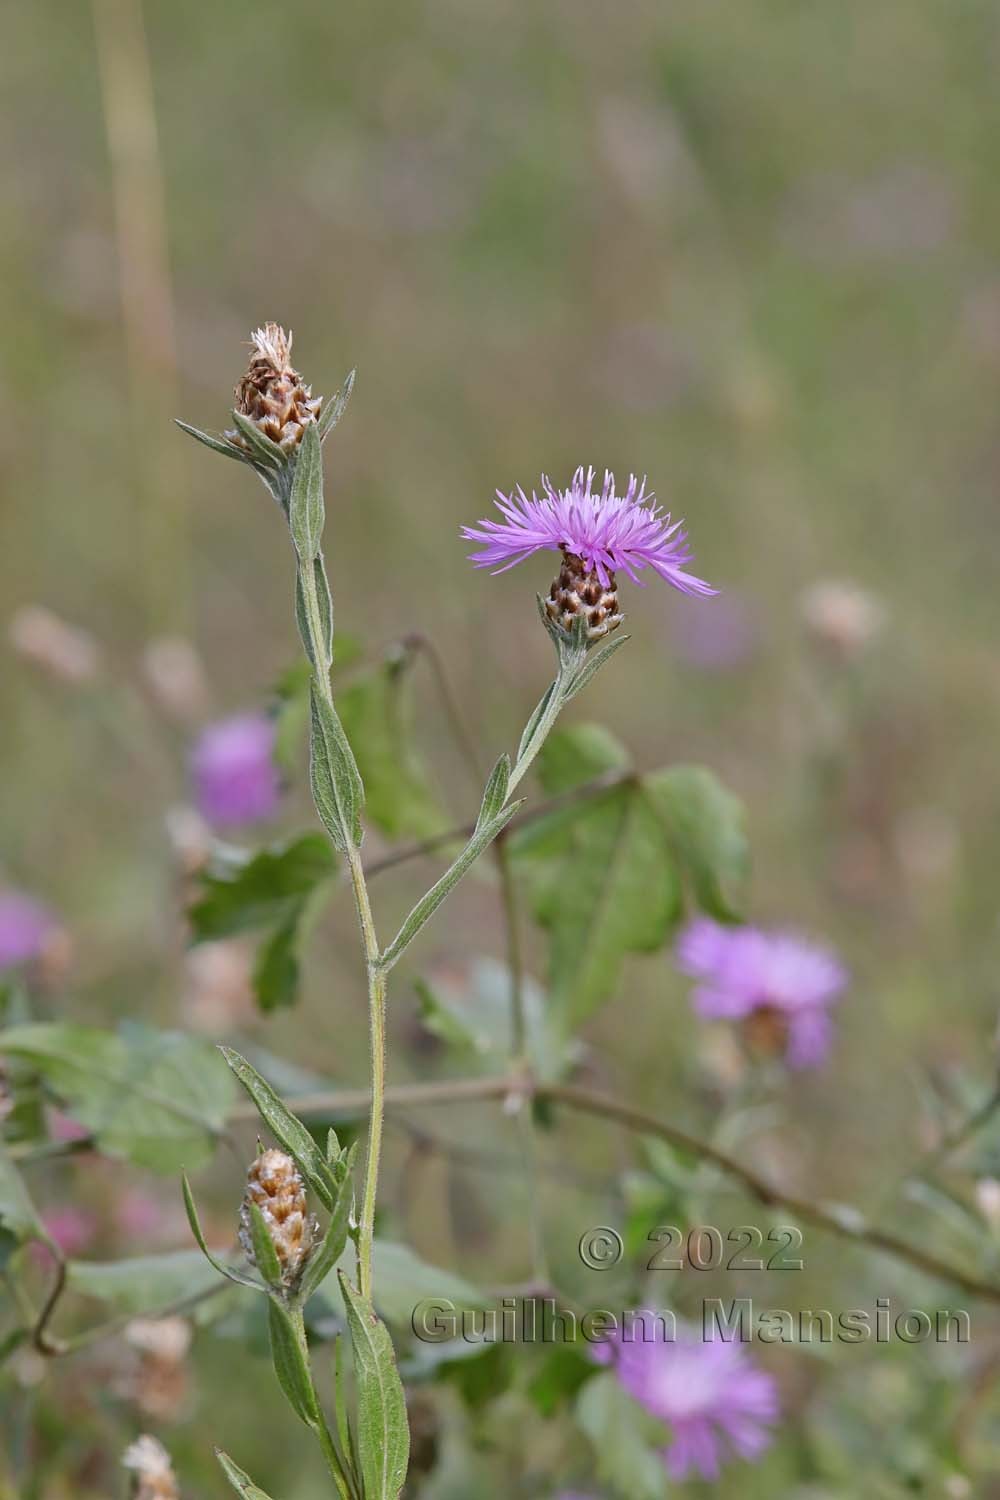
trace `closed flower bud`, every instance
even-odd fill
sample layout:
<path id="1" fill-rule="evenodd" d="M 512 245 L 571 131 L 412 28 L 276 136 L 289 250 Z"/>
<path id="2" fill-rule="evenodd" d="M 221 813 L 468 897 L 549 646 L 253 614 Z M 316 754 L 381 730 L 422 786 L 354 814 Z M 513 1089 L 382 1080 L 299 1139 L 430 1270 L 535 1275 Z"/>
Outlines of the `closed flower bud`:
<path id="1" fill-rule="evenodd" d="M 261 1214 L 275 1250 L 281 1273 L 282 1286 L 291 1291 L 298 1285 L 319 1229 L 315 1218 L 309 1214 L 304 1183 L 294 1159 L 282 1150 L 272 1148 L 262 1152 L 251 1165 L 240 1215 L 239 1233 L 240 1243 L 250 1263 L 256 1266 L 251 1225 L 250 1204 L 255 1203 Z"/>
<path id="2" fill-rule="evenodd" d="M 608 635 L 621 624 L 624 617 L 619 608 L 615 573 L 609 570 L 607 586 L 602 585 L 596 571 L 587 569 L 581 557 L 564 549 L 562 566 L 545 602 L 546 614 L 556 626 L 569 634 L 577 617 L 584 616 L 586 621 L 586 639 L 592 642 Z"/>
<path id="3" fill-rule="evenodd" d="M 123 1466 L 133 1474 L 132 1491 L 133 1500 L 179 1500 L 179 1491 L 168 1453 L 157 1439 L 147 1434 L 140 1437 L 128 1447 L 122 1459 Z"/>
<path id="4" fill-rule="evenodd" d="M 235 389 L 236 410 L 254 423 L 263 434 L 289 453 L 299 445 L 306 424 L 317 421 L 322 405 L 322 397 L 312 398 L 311 386 L 305 385 L 290 361 L 292 336 L 275 323 L 269 322 L 251 335 L 252 353 L 248 370 Z M 238 431 L 229 431 L 226 436 L 233 445 L 247 448 L 246 441 Z"/>

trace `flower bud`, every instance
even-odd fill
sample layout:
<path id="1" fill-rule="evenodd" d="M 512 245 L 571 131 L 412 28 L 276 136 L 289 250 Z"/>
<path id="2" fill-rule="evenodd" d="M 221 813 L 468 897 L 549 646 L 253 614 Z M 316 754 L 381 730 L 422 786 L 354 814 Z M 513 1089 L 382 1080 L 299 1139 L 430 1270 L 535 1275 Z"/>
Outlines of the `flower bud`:
<path id="1" fill-rule="evenodd" d="M 263 1151 L 251 1165 L 240 1215 L 239 1240 L 250 1264 L 256 1265 L 249 1205 L 256 1203 L 275 1250 L 281 1273 L 282 1286 L 291 1291 L 297 1286 L 310 1254 L 318 1231 L 317 1221 L 308 1212 L 304 1182 L 294 1159 L 282 1150 L 273 1148 Z"/>
<path id="2" fill-rule="evenodd" d="M 263 434 L 289 453 L 300 443 L 305 425 L 317 420 L 322 406 L 322 397 L 312 398 L 310 386 L 305 385 L 289 360 L 293 337 L 274 322 L 268 322 L 251 335 L 252 354 L 247 372 L 235 388 L 236 410 L 254 423 Z M 246 441 L 238 431 L 227 431 L 226 436 L 230 442 L 249 451 Z"/>
<path id="3" fill-rule="evenodd" d="M 147 1434 L 140 1437 L 128 1447 L 122 1459 L 122 1465 L 133 1474 L 132 1491 L 133 1500 L 179 1500 L 179 1491 L 168 1453 L 157 1439 Z"/>
<path id="4" fill-rule="evenodd" d="M 615 573 L 609 571 L 607 588 L 602 585 L 595 570 L 588 571 L 580 556 L 564 549 L 562 566 L 545 602 L 545 610 L 552 623 L 567 633 L 572 630 L 575 619 L 583 615 L 586 620 L 586 638 L 590 643 L 609 634 L 621 624 L 624 617 L 619 608 Z"/>

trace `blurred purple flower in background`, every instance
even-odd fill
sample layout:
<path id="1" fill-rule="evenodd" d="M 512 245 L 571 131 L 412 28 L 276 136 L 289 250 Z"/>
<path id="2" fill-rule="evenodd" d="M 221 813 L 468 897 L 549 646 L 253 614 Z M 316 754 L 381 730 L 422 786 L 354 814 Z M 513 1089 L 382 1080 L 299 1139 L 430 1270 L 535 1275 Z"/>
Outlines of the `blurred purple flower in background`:
<path id="1" fill-rule="evenodd" d="M 14 889 L 0 889 L 0 972 L 32 962 L 41 956 L 49 939 L 57 929 L 56 920 L 50 911 L 34 899 Z"/>
<path id="2" fill-rule="evenodd" d="M 832 1031 L 828 1009 L 847 985 L 847 972 L 830 951 L 788 932 L 767 932 L 755 927 L 727 927 L 704 917 L 693 922 L 681 935 L 675 952 L 680 970 L 700 981 L 692 994 L 697 1013 L 705 1019 L 730 1019 L 745 1022 L 749 1041 L 772 1051 L 782 1050 L 790 1067 L 815 1067 L 825 1061 L 831 1042 Z"/>
<path id="3" fill-rule="evenodd" d="M 650 1327 L 638 1314 L 630 1327 L 631 1338 L 620 1335 L 594 1348 L 598 1362 L 612 1365 L 624 1389 L 651 1414 L 671 1426 L 673 1439 L 662 1452 L 669 1476 L 678 1481 L 695 1472 L 707 1480 L 717 1479 L 723 1459 L 731 1454 L 750 1460 L 757 1460 L 772 1440 L 767 1428 L 779 1418 L 777 1388 L 771 1376 L 756 1368 L 741 1344 L 720 1340 L 705 1341 L 695 1330 L 678 1328 L 676 1339 L 666 1339 L 661 1319 L 654 1318 Z"/>
<path id="4" fill-rule="evenodd" d="M 753 657 L 759 644 L 760 632 L 758 619 L 746 600 L 727 590 L 726 594 L 711 603 L 699 598 L 685 598 L 675 600 L 669 616 L 670 639 L 674 654 L 685 665 L 701 671 L 722 672 L 734 670 Z"/>
<path id="5" fill-rule="evenodd" d="M 593 493 L 594 470 L 579 467 L 569 488 L 557 491 L 546 476 L 542 476 L 543 498 L 534 493 L 530 501 L 520 487 L 508 497 L 497 491 L 497 506 L 504 519 L 500 522 L 485 518 L 475 527 L 462 527 L 464 538 L 484 545 L 469 557 L 479 567 L 495 566 L 502 573 L 541 549 L 573 553 L 581 558 L 586 569 L 595 572 L 603 588 L 608 588 L 613 574 L 620 569 L 638 584 L 637 572 L 650 566 L 671 585 L 688 594 L 710 595 L 716 592 L 706 583 L 682 570 L 693 559 L 681 521 L 671 523 L 670 514 L 647 502 L 655 499 L 633 475 L 623 496 L 615 493 L 614 475 L 606 471 L 601 493 Z"/>
<path id="6" fill-rule="evenodd" d="M 279 804 L 281 791 L 280 773 L 274 759 L 275 725 L 263 714 L 248 714 L 234 717 L 208 725 L 194 747 L 191 764 L 199 809 L 208 822 L 217 826 L 234 826 L 262 821 L 274 816 Z"/>

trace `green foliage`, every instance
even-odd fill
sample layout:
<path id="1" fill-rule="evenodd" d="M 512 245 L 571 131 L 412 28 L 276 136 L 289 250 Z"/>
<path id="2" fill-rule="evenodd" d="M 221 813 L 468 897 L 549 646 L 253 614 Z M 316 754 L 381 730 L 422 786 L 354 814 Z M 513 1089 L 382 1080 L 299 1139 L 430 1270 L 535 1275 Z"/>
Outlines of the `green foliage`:
<path id="1" fill-rule="evenodd" d="M 119 1316 L 155 1316 L 178 1304 L 201 1297 L 219 1285 L 215 1275 L 198 1250 L 192 1249 L 107 1262 L 73 1260 L 68 1264 L 68 1285 L 77 1292 L 105 1303 Z"/>
<path id="2" fill-rule="evenodd" d="M 222 1451 L 216 1449 L 216 1456 L 233 1489 L 246 1500 L 272 1500 L 267 1494 L 250 1480 L 249 1476 L 241 1469 Z"/>
<path id="3" fill-rule="evenodd" d="M 321 447 L 318 426 L 311 422 L 304 429 L 295 464 L 289 503 L 289 524 L 294 544 L 302 564 L 311 565 L 319 554 L 325 518 Z"/>
<path id="4" fill-rule="evenodd" d="M 228 1065 L 254 1102 L 264 1122 L 280 1145 L 294 1158 L 306 1182 L 328 1211 L 332 1209 L 343 1180 L 338 1174 L 337 1164 L 331 1165 L 307 1129 L 287 1107 L 277 1094 L 255 1069 L 233 1049 L 224 1046 L 219 1049 Z"/>
<path id="5" fill-rule="evenodd" d="M 422 979 L 416 982 L 422 1024 L 446 1045 L 466 1055 L 463 1060 L 468 1067 L 477 1058 L 483 1068 L 498 1070 L 508 1066 L 513 1040 L 511 1005 L 511 974 L 507 966 L 491 957 L 474 960 L 459 977 L 445 972 L 432 983 Z M 564 1073 L 574 1054 L 574 1043 L 558 1040 L 547 1022 L 546 994 L 527 974 L 521 978 L 521 995 L 524 1012 L 526 1055 L 539 1079 L 553 1080 Z"/>
<path id="6" fill-rule="evenodd" d="M 337 712 L 314 682 L 311 693 L 310 773 L 312 793 L 317 812 L 336 848 L 345 854 L 350 847 L 361 847 L 361 812 L 365 799 L 365 790 L 353 752 Z"/>
<path id="7" fill-rule="evenodd" d="M 663 1500 L 667 1493 L 667 1480 L 664 1465 L 649 1436 L 649 1424 L 643 1412 L 625 1392 L 612 1371 L 604 1371 L 584 1384 L 576 1403 L 576 1420 L 593 1445 L 597 1475 L 626 1500 Z"/>
<path id="8" fill-rule="evenodd" d="M 258 1003 L 265 1012 L 293 1003 L 297 999 L 300 977 L 299 946 L 314 904 L 320 900 L 336 872 L 336 859 L 327 842 L 319 833 L 303 835 L 242 858 L 231 854 L 202 874 L 200 895 L 188 912 L 195 942 L 215 939 L 255 930 L 264 934 L 256 959 L 253 980 Z"/>
<path id="9" fill-rule="evenodd" d="M 447 822 L 428 785 L 425 769 L 416 749 L 410 697 L 410 652 L 397 651 L 373 668 L 337 690 L 338 711 L 355 754 L 365 788 L 367 818 L 389 837 L 425 837 L 442 830 Z"/>
<path id="10" fill-rule="evenodd" d="M 747 875 L 749 859 L 742 804 L 705 767 L 677 766 L 644 776 L 643 785 L 650 802 L 663 820 L 675 854 L 689 881 L 696 901 L 705 911 L 723 921 L 738 919 L 738 912 L 730 893 L 739 890 Z"/>
<path id="11" fill-rule="evenodd" d="M 663 946 L 681 915 L 684 876 L 703 907 L 718 915 L 733 915 L 724 893 L 745 871 L 746 849 L 740 804 L 706 770 L 682 768 L 640 775 L 631 771 L 626 751 L 608 731 L 592 724 L 554 731 L 541 752 L 539 762 L 542 785 L 550 796 L 566 796 L 566 803 L 533 822 L 510 839 L 512 854 L 529 881 L 536 918 L 550 933 L 549 980 L 554 1024 L 567 1035 L 614 992 L 626 953 L 651 952 Z M 598 789 L 576 799 L 572 794 L 593 782 Z"/>
<path id="12" fill-rule="evenodd" d="M 135 1023 L 125 1023 L 117 1033 L 71 1024 L 35 1024 L 0 1032 L 0 1054 L 30 1063 L 49 1089 L 94 1136 L 101 1151 L 162 1173 L 176 1172 L 184 1164 L 195 1165 L 208 1157 L 225 1122 L 232 1095 L 231 1083 L 213 1048 L 201 1039 L 174 1032 L 163 1032 Z"/>
<path id="13" fill-rule="evenodd" d="M 510 841 L 514 856 L 531 883 L 535 916 L 550 933 L 549 980 L 554 1025 L 568 1034 L 613 992 L 627 951 L 653 951 L 663 945 L 681 910 L 681 887 L 667 834 L 652 809 L 639 779 L 624 779 L 600 794 L 554 811 L 530 825 Z M 555 732 L 541 753 L 540 770 L 544 789 L 551 794 L 565 792 L 609 772 L 623 774 L 627 764 L 618 745 L 607 732 L 585 727 Z"/>
<path id="14" fill-rule="evenodd" d="M 280 1386 L 292 1408 L 304 1423 L 312 1428 L 317 1428 L 323 1421 L 311 1376 L 300 1316 L 292 1313 L 276 1298 L 270 1298 L 268 1305 L 268 1322 L 273 1366 Z M 263 1228 L 263 1237 L 268 1238 L 266 1228 Z"/>
<path id="15" fill-rule="evenodd" d="M 409 1454 L 409 1435 L 404 1394 L 389 1333 L 370 1304 L 353 1288 L 342 1271 L 340 1277 L 352 1347 L 357 1395 L 357 1418 L 356 1441 L 365 1500 L 396 1500 L 405 1481 Z"/>
<path id="16" fill-rule="evenodd" d="M 0 1142 L 0 1226 L 11 1233 L 18 1241 L 39 1235 L 43 1232 L 39 1217 L 21 1176 L 5 1148 Z"/>
<path id="17" fill-rule="evenodd" d="M 406 1244 L 375 1238 L 373 1255 L 373 1274 L 374 1298 L 378 1311 L 389 1322 L 409 1329 L 414 1308 L 420 1302 L 429 1298 L 439 1298 L 452 1302 L 459 1311 L 485 1308 L 493 1301 L 486 1293 L 455 1273 L 427 1264 Z"/>

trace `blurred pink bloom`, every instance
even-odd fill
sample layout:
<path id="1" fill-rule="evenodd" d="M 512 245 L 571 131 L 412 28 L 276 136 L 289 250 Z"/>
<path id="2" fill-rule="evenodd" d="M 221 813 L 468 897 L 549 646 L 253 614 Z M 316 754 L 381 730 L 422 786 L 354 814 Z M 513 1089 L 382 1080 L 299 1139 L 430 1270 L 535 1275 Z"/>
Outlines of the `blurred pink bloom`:
<path id="1" fill-rule="evenodd" d="M 62 1143 L 70 1143 L 74 1141 L 85 1139 L 89 1133 L 88 1128 L 60 1109 L 50 1109 L 47 1116 L 48 1131 L 52 1140 Z"/>
<path id="2" fill-rule="evenodd" d="M 12 889 L 0 890 L 0 971 L 18 967 L 37 959 L 42 955 L 48 940 L 57 931 L 57 924 L 51 912 L 37 901 L 23 893 Z"/>
<path id="3" fill-rule="evenodd" d="M 92 1214 L 74 1205 L 65 1205 L 44 1215 L 44 1228 L 65 1257 L 77 1256 L 92 1243 L 97 1231 L 97 1222 Z"/>
<path id="4" fill-rule="evenodd" d="M 754 927 L 727 927 L 706 918 L 699 918 L 682 933 L 677 946 L 676 959 L 679 969 L 699 981 L 692 995 L 696 1012 L 704 1018 L 737 1020 L 749 1024 L 751 1039 L 769 1039 L 782 1045 L 787 1063 L 794 1068 L 818 1066 L 826 1059 L 833 1035 L 827 1008 L 838 999 L 847 983 L 847 972 L 831 952 L 790 933 L 764 931 Z"/>
<path id="5" fill-rule="evenodd" d="M 631 1323 L 630 1338 L 623 1333 L 595 1347 L 594 1355 L 600 1363 L 611 1364 L 624 1389 L 651 1414 L 672 1428 L 672 1440 L 662 1452 L 670 1479 L 680 1481 L 694 1473 L 710 1481 L 718 1478 L 723 1459 L 731 1455 L 756 1461 L 772 1440 L 768 1427 L 779 1418 L 776 1384 L 771 1376 L 756 1368 L 741 1344 L 719 1340 L 704 1341 L 694 1330 L 678 1330 L 676 1339 L 665 1339 L 661 1320 L 654 1318 L 651 1329 L 638 1317 Z"/>
<path id="6" fill-rule="evenodd" d="M 130 1239 L 145 1240 L 152 1238 L 171 1219 L 162 1200 L 142 1190 L 130 1189 L 123 1193 L 115 1208 L 115 1221 L 124 1236 Z"/>
<path id="7" fill-rule="evenodd" d="M 271 818 L 277 812 L 281 790 L 279 770 L 274 761 L 275 725 L 262 714 L 247 714 L 217 722 L 205 728 L 194 749 L 191 762 L 199 809 L 208 822 L 218 826 L 232 826 L 255 823 Z"/>

